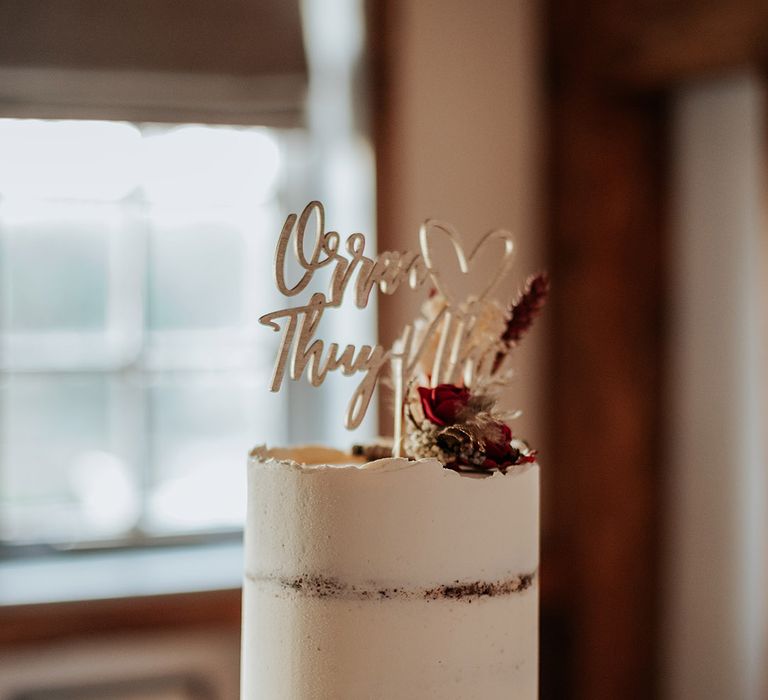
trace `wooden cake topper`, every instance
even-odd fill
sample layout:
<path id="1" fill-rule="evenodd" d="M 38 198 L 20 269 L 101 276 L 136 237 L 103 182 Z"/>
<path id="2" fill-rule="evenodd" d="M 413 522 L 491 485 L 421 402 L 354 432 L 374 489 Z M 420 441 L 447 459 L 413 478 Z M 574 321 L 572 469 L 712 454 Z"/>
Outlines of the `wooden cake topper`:
<path id="1" fill-rule="evenodd" d="M 352 233 L 343 241 L 338 231 L 325 231 L 325 214 L 322 203 L 313 200 L 299 215 L 289 214 L 277 242 L 274 273 L 278 290 L 287 297 L 297 296 L 307 288 L 316 272 L 327 267 L 332 271 L 328 293 L 314 292 L 306 304 L 277 310 L 262 316 L 259 322 L 282 334 L 270 390 L 278 392 L 286 374 L 295 381 L 305 373 L 313 386 L 319 386 L 331 370 L 347 375 L 363 374 L 349 401 L 345 424 L 349 430 L 358 427 L 364 418 L 378 382 L 387 367 L 391 370 L 395 404 L 394 456 L 402 453 L 402 425 L 405 394 L 410 382 L 421 372 L 424 382 L 430 386 L 459 380 L 469 387 L 481 379 L 489 379 L 498 373 L 500 346 L 479 331 L 484 318 L 495 304 L 488 296 L 509 271 L 513 260 L 514 245 L 511 233 L 499 228 L 484 235 L 470 253 L 466 254 L 457 231 L 449 225 L 435 220 L 427 220 L 419 230 L 420 251 L 414 252 L 384 251 L 374 258 L 365 255 L 366 240 L 362 233 Z M 403 328 L 397 341 L 388 350 L 380 346 L 327 344 L 314 336 L 326 309 L 339 307 L 349 287 L 352 291 L 355 306 L 365 309 L 374 287 L 384 294 L 394 294 L 402 285 L 415 291 L 428 283 L 437 293 L 438 309 L 428 321 L 418 319 Z M 484 286 L 469 296 L 460 297 L 448 276 L 441 273 L 433 253 L 433 241 L 446 238 L 456 256 L 460 273 L 467 274 L 480 250 L 490 245 L 502 244 L 496 268 L 484 276 Z M 291 254 L 300 268 L 296 279 L 288 279 L 286 260 Z M 430 360 L 430 371 L 420 370 L 426 357 Z M 311 243 L 311 254 L 306 256 L 305 245 Z"/>

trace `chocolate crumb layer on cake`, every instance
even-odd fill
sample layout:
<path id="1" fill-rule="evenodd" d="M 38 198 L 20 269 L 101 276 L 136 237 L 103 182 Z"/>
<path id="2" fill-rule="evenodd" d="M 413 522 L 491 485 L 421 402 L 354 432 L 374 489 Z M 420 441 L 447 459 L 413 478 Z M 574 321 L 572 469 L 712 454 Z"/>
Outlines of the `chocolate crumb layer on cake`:
<path id="1" fill-rule="evenodd" d="M 523 592 L 529 589 L 536 577 L 537 571 L 492 582 L 480 581 L 463 582 L 456 580 L 449 584 L 426 588 L 391 587 L 370 585 L 366 586 L 346 584 L 333 577 L 314 575 L 308 575 L 288 578 L 282 577 L 245 575 L 248 580 L 266 585 L 270 585 L 311 597 L 353 600 L 382 600 L 391 599 L 414 600 L 430 600 L 447 599 L 467 601 L 474 598 L 503 596 Z"/>

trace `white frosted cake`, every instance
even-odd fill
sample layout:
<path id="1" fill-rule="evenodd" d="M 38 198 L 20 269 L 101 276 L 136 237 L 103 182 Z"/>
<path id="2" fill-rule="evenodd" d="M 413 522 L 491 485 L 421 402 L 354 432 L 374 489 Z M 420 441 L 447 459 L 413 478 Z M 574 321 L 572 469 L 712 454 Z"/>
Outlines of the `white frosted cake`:
<path id="1" fill-rule="evenodd" d="M 501 388 L 512 380 L 509 357 L 543 305 L 549 288 L 546 274 L 532 275 L 514 302 L 502 305 L 489 295 L 510 269 L 515 245 L 510 233 L 500 228 L 487 232 L 467 254 L 456 229 L 443 222 L 428 219 L 419 230 L 419 251 L 383 251 L 375 259 L 365 256 L 365 236 L 327 231 L 322 203 L 310 202 L 299 215 L 289 215 L 279 236 L 275 256 L 275 282 L 280 293 L 294 304 L 262 316 L 259 321 L 281 335 L 270 389 L 278 392 L 284 380 L 305 378 L 318 387 L 329 372 L 361 376 L 348 404 L 344 425 L 350 429 L 360 426 L 380 380 L 388 373 L 394 420 L 391 444 L 356 446 L 361 458 L 317 446 L 284 451 L 255 448 L 249 459 L 243 605 L 242 700 L 535 700 L 538 694 L 539 469 L 535 451 L 513 433 L 511 423 L 517 414 L 501 407 Z M 348 290 L 362 309 L 374 289 L 389 295 L 400 289 L 414 291 L 430 285 L 419 317 L 405 326 L 393 346 L 345 345 L 315 337 L 325 312 L 339 309 Z M 329 269 L 329 292 L 309 291 L 316 272 Z M 481 274 L 468 294 L 457 293 L 474 265 Z M 455 258 L 447 275 L 438 265 L 440 248 Z M 492 252 L 478 263 L 478 251 Z"/>
<path id="2" fill-rule="evenodd" d="M 487 475 L 446 470 L 436 459 L 387 458 L 359 464 L 349 455 L 321 448 L 270 451 L 257 447 L 249 459 L 243 623 L 242 700 L 404 699 L 409 698 L 533 700 L 537 695 L 539 516 L 539 467 L 534 462 Z"/>

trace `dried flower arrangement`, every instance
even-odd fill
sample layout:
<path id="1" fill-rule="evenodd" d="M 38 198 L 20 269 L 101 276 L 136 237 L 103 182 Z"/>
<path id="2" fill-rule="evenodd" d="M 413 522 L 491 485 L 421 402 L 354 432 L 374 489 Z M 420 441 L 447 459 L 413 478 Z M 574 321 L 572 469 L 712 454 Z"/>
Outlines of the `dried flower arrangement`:
<path id="1" fill-rule="evenodd" d="M 509 380 L 509 372 L 504 371 L 505 360 L 527 331 L 542 308 L 549 290 L 549 281 L 545 273 L 530 277 L 516 301 L 506 311 L 496 304 L 487 305 L 473 332 L 483 335 L 484 349 L 493 359 L 489 377 L 479 377 L 470 390 L 466 385 L 441 383 L 436 386 L 420 386 L 415 380 L 409 385 L 406 396 L 404 452 L 411 458 L 435 457 L 448 468 L 464 472 L 487 473 L 498 471 L 505 473 L 512 467 L 535 461 L 536 453 L 524 441 L 515 438 L 508 424 L 515 415 L 497 409 L 498 388 Z M 441 307 L 440 294 L 431 294 L 423 309 L 424 326 L 429 327 L 432 318 Z M 433 353 L 425 353 L 422 363 L 422 372 L 427 384 L 430 378 L 429 369 Z"/>

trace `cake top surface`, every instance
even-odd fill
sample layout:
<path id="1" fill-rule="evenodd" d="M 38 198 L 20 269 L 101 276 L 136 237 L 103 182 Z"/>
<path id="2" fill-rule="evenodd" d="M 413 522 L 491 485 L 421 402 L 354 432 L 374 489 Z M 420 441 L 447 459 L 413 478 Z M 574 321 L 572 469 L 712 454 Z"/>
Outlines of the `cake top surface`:
<path id="1" fill-rule="evenodd" d="M 368 461 L 364 456 L 318 445 L 306 445 L 289 448 L 269 448 L 265 445 L 254 447 L 249 456 L 251 463 L 266 468 L 288 469 L 310 474 L 324 471 L 364 473 L 373 473 L 392 472 L 415 468 L 422 469 L 438 469 L 442 472 L 446 471 L 443 463 L 433 457 L 415 459 L 406 457 L 385 457 Z M 486 473 L 454 470 L 449 470 L 457 476 L 479 477 L 504 476 L 501 472 L 495 471 Z M 526 462 L 506 474 L 520 474 L 533 466 L 535 462 Z"/>

